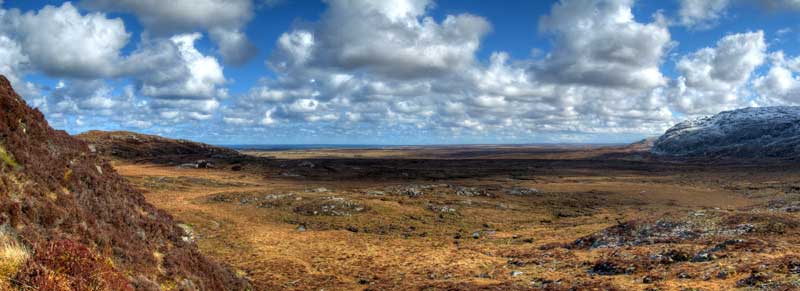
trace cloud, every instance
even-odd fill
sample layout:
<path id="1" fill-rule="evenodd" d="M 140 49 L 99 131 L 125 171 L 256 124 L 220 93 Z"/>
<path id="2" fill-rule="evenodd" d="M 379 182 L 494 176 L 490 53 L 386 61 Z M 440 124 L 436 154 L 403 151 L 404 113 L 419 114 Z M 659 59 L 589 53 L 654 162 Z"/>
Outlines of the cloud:
<path id="1" fill-rule="evenodd" d="M 243 64 L 255 55 L 256 49 L 240 29 L 253 18 L 255 8 L 251 0 L 174 0 L 165 5 L 164 1 L 158 0 L 83 0 L 80 5 L 94 10 L 119 12 L 135 14 L 144 27 L 157 36 L 168 36 L 204 30 L 208 32 L 212 40 L 217 44 L 220 53 L 228 64 Z"/>
<path id="2" fill-rule="evenodd" d="M 758 93 L 757 104 L 764 106 L 779 105 L 800 105 L 800 79 L 797 75 L 800 71 L 800 57 L 787 59 L 782 51 L 772 53 L 770 57 L 772 65 L 766 75 L 758 77 L 754 82 L 754 86 Z"/>
<path id="3" fill-rule="evenodd" d="M 218 45 L 220 54 L 227 64 L 242 65 L 254 57 L 257 53 L 257 49 L 247 38 L 244 33 L 236 29 L 212 28 L 209 32 L 210 38 Z"/>
<path id="4" fill-rule="evenodd" d="M 715 113 L 719 110 L 752 105 L 798 104 L 800 58 L 785 57 L 782 52 L 769 53 L 770 67 L 759 75 L 768 53 L 763 31 L 729 34 L 711 46 L 683 55 L 676 54 L 668 25 L 678 23 L 695 29 L 714 24 L 725 17 L 727 3 L 682 1 L 682 7 L 701 5 L 698 10 L 677 11 L 687 19 L 670 23 L 659 12 L 649 18 L 634 17 L 634 0 L 561 0 L 539 22 L 541 36 L 551 42 L 549 53 L 516 59 L 504 51 L 487 52 L 489 59 L 478 57 L 482 42 L 491 32 L 491 24 L 482 17 L 466 13 L 433 17 L 436 7 L 431 0 L 382 1 L 352 0 L 326 0 L 327 8 L 316 22 L 297 21 L 295 26 L 281 34 L 265 64 L 272 71 L 244 93 L 228 96 L 228 83 L 220 56 L 229 64 L 246 62 L 256 52 L 244 32 L 255 8 L 265 3 L 248 1 L 179 1 L 156 12 L 156 1 L 120 1 L 90 0 L 81 2 L 82 7 L 135 14 L 147 29 L 127 53 L 120 53 L 130 37 L 121 21 L 99 12 L 82 14 L 69 3 L 32 12 L 0 9 L 0 73 L 10 74 L 32 97 L 28 98 L 59 126 L 74 129 L 119 127 L 168 131 L 162 133 L 289 138 L 303 134 L 308 142 L 327 137 L 379 141 L 388 138 L 406 141 L 446 142 L 490 139 L 505 142 L 566 138 L 578 141 L 599 136 L 658 134 L 674 123 L 678 117 Z M 66 47 L 64 57 L 52 49 L 30 50 L 31 43 L 44 42 L 52 30 L 65 36 L 89 38 L 94 52 L 75 59 L 76 46 L 54 37 L 50 45 Z M 42 72 L 57 77 L 61 84 L 52 88 L 23 82 L 26 74 Z M 24 25 L 48 27 L 37 35 L 31 35 L 21 22 L 26 16 L 36 20 Z M 661 72 L 666 62 L 673 62 L 677 77 L 669 78 Z M 206 35 L 216 46 L 204 52 L 197 43 Z M 229 10 L 214 14 L 217 5 L 232 5 Z M 183 11 L 194 3 L 197 9 Z M 41 65 L 49 57 L 55 61 Z"/>
<path id="5" fill-rule="evenodd" d="M 632 1 L 624 0 L 600 1 L 580 0 L 582 1 L 562 1 L 554 5 L 550 14 L 540 18 L 540 31 L 554 36 L 555 42 L 552 51 L 542 65 L 538 74 L 542 78 L 556 83 L 614 87 L 628 87 L 651 88 L 665 84 L 666 80 L 659 69 L 664 54 L 672 44 L 670 34 L 664 21 L 658 17 L 653 23 L 640 23 L 635 21 L 631 9 Z"/>
<path id="6" fill-rule="evenodd" d="M 267 64 L 276 71 L 276 78 L 267 78 L 221 111 L 229 123 L 269 125 L 272 132 L 300 126 L 308 128 L 323 128 L 328 132 L 346 135 L 369 135 L 383 130 L 399 134 L 428 134 L 450 137 L 493 134 L 507 138 L 529 138 L 533 135 L 545 133 L 578 135 L 595 132 L 636 133 L 661 131 L 673 121 L 664 90 L 668 80 L 658 71 L 665 53 L 674 45 L 663 19 L 658 15 L 651 24 L 634 21 L 630 1 L 564 1 L 553 8 L 552 14 L 543 18 L 544 34 L 554 40 L 553 53 L 541 59 L 512 60 L 507 52 L 494 52 L 487 64 L 476 60 L 476 53 L 491 25 L 482 17 L 466 14 L 444 16 L 439 23 L 428 16 L 433 6 L 430 1 L 329 1 L 321 21 L 286 31 L 276 42 L 276 49 Z"/>
<path id="7" fill-rule="evenodd" d="M 20 80 L 20 75 L 25 69 L 28 62 L 28 57 L 23 54 L 21 46 L 11 39 L 4 35 L 0 35 L 0 74 L 5 75 L 10 80 L 12 84 L 18 84 Z"/>
<path id="8" fill-rule="evenodd" d="M 197 120 L 209 120 L 220 106 L 218 99 L 227 97 L 227 90 L 224 86 L 227 82 L 224 73 L 223 68 L 215 58 L 201 53 L 195 46 L 195 42 L 203 36 L 198 33 L 186 34 L 176 35 L 168 39 L 145 39 L 141 40 L 137 49 L 122 62 L 121 67 L 125 69 L 125 74 L 134 80 L 139 93 L 144 96 L 150 98 L 148 106 L 152 109 L 152 113 L 170 122 L 176 122 L 185 118 Z"/>
<path id="9" fill-rule="evenodd" d="M 32 104 L 56 120 L 56 124 L 65 127 L 80 120 L 80 126 L 103 126 L 105 122 L 117 124 L 131 124 L 139 127 L 159 121 L 165 124 L 181 122 L 185 120 L 208 120 L 220 106 L 218 99 L 227 97 L 223 69 L 216 58 L 202 54 L 195 46 L 195 42 L 202 36 L 198 33 L 176 35 L 170 38 L 150 38 L 144 33 L 136 50 L 125 56 L 120 51 L 128 42 L 129 36 L 121 19 L 109 19 L 102 13 L 81 14 L 71 3 L 67 2 L 59 6 L 47 6 L 37 11 L 22 12 L 16 9 L 0 10 L 0 73 L 8 76 L 20 93 Z M 61 81 L 55 88 L 24 82 L 24 76 L 39 72 Z M 126 114 L 118 114 L 123 109 Z"/>
<path id="10" fill-rule="evenodd" d="M 265 112 L 264 116 L 260 123 L 263 125 L 268 126 L 273 124 L 276 122 L 272 117 L 272 116 L 276 110 L 275 108 L 271 108 Z"/>
<path id="11" fill-rule="evenodd" d="M 674 23 L 693 29 L 700 30 L 709 29 L 718 25 L 719 20 L 726 16 L 728 9 L 735 4 L 742 4 L 768 11 L 800 11 L 800 1 L 794 0 L 680 0 L 680 7 L 678 11 L 678 18 Z"/>
<path id="12" fill-rule="evenodd" d="M 120 50 L 127 44 L 129 36 L 122 20 L 118 18 L 108 19 L 104 13 L 94 13 L 82 15 L 69 1 L 58 7 L 48 5 L 36 12 L 29 12 L 22 14 L 15 10 L 6 13 L 7 22 L 14 25 L 8 28 L 34 67 L 51 76 L 58 77 L 89 78 L 109 77 L 116 73 L 114 64 L 119 60 Z"/>
<path id="13" fill-rule="evenodd" d="M 218 96 L 221 94 L 218 87 L 226 82 L 221 66 L 215 58 L 203 55 L 194 47 L 194 43 L 203 36 L 198 33 L 173 36 L 170 40 L 177 48 L 178 57 L 186 67 L 185 75 L 179 76 L 177 82 L 171 82 L 152 84 L 145 81 L 142 85 L 142 92 L 148 96 L 163 98 L 210 98 Z"/>
<path id="14" fill-rule="evenodd" d="M 490 29 L 489 23 L 483 18 L 469 14 L 447 15 L 440 24 L 425 14 L 432 4 L 430 1 L 411 0 L 393 1 L 340 0 L 327 2 L 329 6 L 319 23 L 311 29 L 298 29 L 281 35 L 278 45 L 278 51 L 270 61 L 273 67 L 279 70 L 287 70 L 293 65 L 311 66 L 331 70 L 361 70 L 365 73 L 382 75 L 390 78 L 411 79 L 466 68 L 472 64 L 481 39 Z"/>
<path id="15" fill-rule="evenodd" d="M 680 0 L 680 8 L 678 13 L 679 17 L 679 24 L 695 29 L 707 29 L 716 25 L 718 20 L 723 17 L 726 10 L 730 4 L 730 0 Z"/>
<path id="16" fill-rule="evenodd" d="M 91 9 L 116 12 L 133 13 L 150 31 L 164 35 L 170 35 L 198 28 L 229 27 L 239 27 L 251 19 L 253 15 L 253 7 L 250 0 L 178 0 L 170 1 L 167 6 L 163 1 L 157 0 L 85 0 L 80 4 Z"/>
<path id="17" fill-rule="evenodd" d="M 716 47 L 707 47 L 681 58 L 676 65 L 676 69 L 682 74 L 677 80 L 673 101 L 677 110 L 689 114 L 710 114 L 726 109 L 742 106 L 745 101 L 742 97 L 746 94 L 746 84 L 757 67 L 763 64 L 767 48 L 762 31 L 752 32 L 727 35 L 717 42 Z"/>
<path id="18" fill-rule="evenodd" d="M 778 10 L 800 10 L 800 1 L 794 0 L 760 0 L 757 2 L 764 7 L 769 9 Z"/>

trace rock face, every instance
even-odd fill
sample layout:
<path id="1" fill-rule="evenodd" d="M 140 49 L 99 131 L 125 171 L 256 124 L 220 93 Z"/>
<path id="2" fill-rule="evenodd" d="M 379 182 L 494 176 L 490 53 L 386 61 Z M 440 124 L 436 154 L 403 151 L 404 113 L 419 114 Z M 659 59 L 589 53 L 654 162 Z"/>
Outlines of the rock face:
<path id="1" fill-rule="evenodd" d="M 765 107 L 761 108 L 748 108 L 722 112 L 716 115 L 687 121 L 678 124 L 671 128 L 656 141 L 651 151 L 653 154 L 680 157 L 731 157 L 736 158 L 785 157 L 800 157 L 800 107 Z"/>
<path id="2" fill-rule="evenodd" d="M 112 167 L 90 150 L 87 144 L 49 126 L 41 112 L 30 108 L 13 90 L 8 80 L 0 75 L 0 234 L 5 242 L 11 241 L 27 254 L 23 256 L 24 262 L 11 270 L 5 270 L 0 279 L 0 290 L 161 290 L 246 290 L 250 285 L 226 267 L 204 257 L 193 242 L 182 240 L 187 234 L 172 220 L 171 216 L 147 203 L 142 194 L 116 173 Z"/>

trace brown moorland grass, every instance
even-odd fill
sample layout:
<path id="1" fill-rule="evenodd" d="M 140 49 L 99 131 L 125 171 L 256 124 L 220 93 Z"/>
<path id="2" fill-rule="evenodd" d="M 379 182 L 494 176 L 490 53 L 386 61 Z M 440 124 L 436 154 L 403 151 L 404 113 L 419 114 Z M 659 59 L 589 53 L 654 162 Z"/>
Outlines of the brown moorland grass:
<path id="1" fill-rule="evenodd" d="M 459 160 L 415 159 L 412 151 L 403 158 L 319 158 L 329 152 L 307 153 L 313 160 L 272 159 L 259 166 L 247 165 L 248 171 L 232 171 L 224 165 L 216 169 L 190 169 L 151 164 L 116 162 L 115 168 L 144 191 L 147 200 L 168 212 L 191 228 L 202 252 L 230 264 L 253 281 L 258 290 L 728 290 L 792 290 L 800 285 L 800 264 L 792 255 L 798 252 L 798 215 L 791 207 L 800 197 L 790 191 L 799 183 L 796 166 L 713 165 L 586 159 L 608 153 L 606 149 L 577 149 L 586 152 L 536 159 L 535 153 L 516 159 Z M 360 150 L 338 151 L 344 156 L 360 155 Z M 193 177 L 202 184 L 186 183 L 178 177 Z M 321 204 L 334 198 L 345 204 Z M 359 211 L 340 205 L 364 205 Z M 336 215 L 319 214 L 332 212 L 323 207 L 334 207 Z M 512 189 L 536 189 L 527 192 Z"/>

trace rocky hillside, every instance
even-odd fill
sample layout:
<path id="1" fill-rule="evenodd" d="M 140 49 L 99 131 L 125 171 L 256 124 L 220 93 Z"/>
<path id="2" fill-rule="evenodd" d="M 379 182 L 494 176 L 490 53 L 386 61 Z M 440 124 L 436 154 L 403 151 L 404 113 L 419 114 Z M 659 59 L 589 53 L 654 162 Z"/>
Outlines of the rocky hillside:
<path id="1" fill-rule="evenodd" d="M 684 157 L 723 157 L 746 158 L 774 157 L 791 158 L 800 157 L 800 107 L 765 107 L 761 108 L 748 108 L 722 112 L 716 115 L 687 121 L 678 124 L 671 128 L 656 141 L 651 151 L 655 154 L 660 155 Z"/>
<path id="2" fill-rule="evenodd" d="M 140 192 L 132 187 L 82 141 L 49 127 L 41 112 L 30 108 L 13 90 L 8 80 L 0 75 L 0 290 L 248 290 L 248 283 L 226 267 L 208 259 L 199 252 L 190 235 L 177 225 L 169 215 L 147 203 Z"/>
<path id="3" fill-rule="evenodd" d="M 128 160 L 145 160 L 152 161 L 155 159 L 167 159 L 171 158 L 180 159 L 192 159 L 229 158 L 238 156 L 240 154 L 234 150 L 186 140 L 176 140 L 153 135 L 148 135 L 123 131 L 115 131 L 111 132 L 101 131 L 91 131 L 77 135 L 76 137 L 88 143 L 91 149 L 95 150 L 102 155 Z"/>

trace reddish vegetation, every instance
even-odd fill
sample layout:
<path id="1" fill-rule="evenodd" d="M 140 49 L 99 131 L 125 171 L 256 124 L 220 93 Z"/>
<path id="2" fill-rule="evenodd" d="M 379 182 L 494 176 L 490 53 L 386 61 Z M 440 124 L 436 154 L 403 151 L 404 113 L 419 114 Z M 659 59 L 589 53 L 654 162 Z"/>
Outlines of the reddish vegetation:
<path id="1" fill-rule="evenodd" d="M 30 108 L 12 89 L 8 80 L 0 75 L 0 224 L 12 230 L 33 254 L 11 283 L 13 287 L 23 290 L 121 290 L 132 289 L 151 290 L 155 289 L 244 290 L 248 288 L 246 280 L 239 278 L 227 268 L 202 256 L 194 244 L 183 239 L 184 231 L 173 222 L 171 216 L 147 203 L 140 192 L 132 187 L 110 166 L 89 149 L 86 143 L 49 127 L 41 112 Z"/>
<path id="2" fill-rule="evenodd" d="M 95 254 L 85 246 L 70 240 L 65 239 L 45 244 L 37 250 L 34 258 L 35 264 L 31 264 L 18 275 L 19 281 L 26 282 L 32 286 L 36 286 L 40 290 L 66 291 L 73 290 L 132 290 L 127 279 L 106 260 Z"/>

